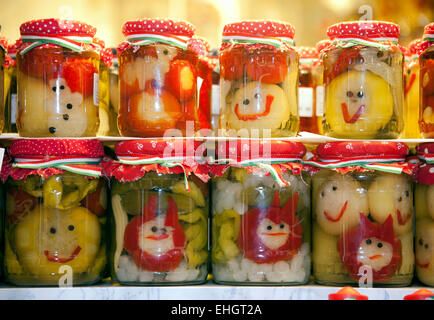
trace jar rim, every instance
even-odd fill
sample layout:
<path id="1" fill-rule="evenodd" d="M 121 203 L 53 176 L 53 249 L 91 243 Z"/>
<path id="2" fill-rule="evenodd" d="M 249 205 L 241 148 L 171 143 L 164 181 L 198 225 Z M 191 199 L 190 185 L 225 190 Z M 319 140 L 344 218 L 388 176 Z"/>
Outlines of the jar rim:
<path id="1" fill-rule="evenodd" d="M 46 19 L 41 19 L 31 20 L 21 24 L 20 29 L 20 35 L 36 35 L 40 34 L 47 35 L 60 35 L 67 36 L 72 35 L 87 36 L 94 37 L 96 33 L 96 28 L 86 23 L 80 21 L 74 20 L 59 19 L 53 18 Z"/>

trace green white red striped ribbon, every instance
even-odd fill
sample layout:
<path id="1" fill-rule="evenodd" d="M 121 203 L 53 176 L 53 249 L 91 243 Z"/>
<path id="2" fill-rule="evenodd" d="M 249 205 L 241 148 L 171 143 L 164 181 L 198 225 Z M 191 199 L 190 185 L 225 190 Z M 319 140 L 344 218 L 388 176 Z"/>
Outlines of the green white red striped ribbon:
<path id="1" fill-rule="evenodd" d="M 350 37 L 346 38 L 341 38 L 333 40 L 331 44 L 337 47 L 342 48 L 348 48 L 359 45 L 373 47 L 377 48 L 381 50 L 385 50 L 389 49 L 391 45 L 395 45 L 399 42 L 397 38 L 381 38 L 363 39 L 355 37 Z"/>
<path id="2" fill-rule="evenodd" d="M 421 155 L 420 154 L 419 158 L 428 164 L 434 164 L 434 154 L 425 153 Z"/>
<path id="3" fill-rule="evenodd" d="M 401 174 L 403 170 L 402 166 L 396 164 L 405 160 L 401 158 L 393 158 L 389 157 L 385 158 L 377 157 L 379 158 L 354 158 L 342 160 L 330 161 L 317 161 L 311 160 L 301 161 L 305 165 L 310 165 L 321 168 L 332 169 L 357 166 L 366 169 L 370 170 L 374 170 L 391 173 Z"/>
<path id="4" fill-rule="evenodd" d="M 138 33 L 136 34 L 131 34 L 126 37 L 127 41 L 134 45 L 139 46 L 152 44 L 159 43 L 163 43 L 175 46 L 182 49 L 182 50 L 186 50 L 188 45 L 188 41 L 190 40 L 190 37 L 170 34 L 158 33 Z"/>
<path id="5" fill-rule="evenodd" d="M 290 185 L 290 183 L 284 180 L 279 170 L 276 170 L 276 165 L 282 164 L 293 163 L 299 163 L 301 162 L 300 158 L 273 158 L 267 159 L 261 158 L 259 159 L 251 159 L 238 162 L 233 159 L 221 159 L 215 160 L 216 163 L 225 164 L 233 164 L 240 165 L 244 167 L 256 167 L 261 168 L 269 172 L 273 179 L 278 183 L 280 187 L 285 187 Z"/>
<path id="6" fill-rule="evenodd" d="M 222 43 L 241 44 L 251 45 L 256 44 L 264 44 L 273 46 L 279 49 L 283 46 L 295 46 L 294 40 L 288 37 L 267 37 L 265 36 L 259 37 L 240 35 L 224 35 L 222 38 Z"/>
<path id="7" fill-rule="evenodd" d="M 143 165 L 158 164 L 170 168 L 177 167 L 181 167 L 184 173 L 184 180 L 185 186 L 187 191 L 191 191 L 190 190 L 187 173 L 184 166 L 182 162 L 187 158 L 183 157 L 164 157 L 166 158 L 156 157 L 149 158 L 143 157 L 126 157 L 118 156 L 119 162 L 123 164 L 132 165 Z"/>
<path id="8" fill-rule="evenodd" d="M 33 156 L 35 157 L 21 158 L 15 158 L 14 160 L 13 167 L 24 169 L 32 169 L 55 168 L 63 170 L 85 176 L 100 177 L 102 173 L 101 167 L 99 165 L 101 158 L 67 157 L 43 157 Z"/>
<path id="9" fill-rule="evenodd" d="M 77 52 L 82 52 L 83 48 L 83 44 L 88 44 L 92 43 L 92 36 L 68 36 L 52 35 L 42 34 L 40 35 L 22 35 L 21 37 L 23 42 L 31 44 L 20 51 L 22 55 L 34 48 L 41 46 L 45 44 L 54 44 L 71 50 Z"/>
<path id="10" fill-rule="evenodd" d="M 425 34 L 422 39 L 423 41 L 434 42 L 434 34 Z"/>

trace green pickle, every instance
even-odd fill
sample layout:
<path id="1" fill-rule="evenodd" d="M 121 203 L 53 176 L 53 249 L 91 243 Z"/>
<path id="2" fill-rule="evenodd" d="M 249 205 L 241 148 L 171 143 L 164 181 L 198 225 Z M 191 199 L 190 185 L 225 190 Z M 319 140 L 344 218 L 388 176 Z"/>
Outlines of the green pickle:
<path id="1" fill-rule="evenodd" d="M 5 260 L 4 269 L 7 283 L 23 286 L 40 286 L 85 285 L 95 283 L 102 279 L 107 264 L 106 225 L 105 211 L 106 207 L 106 179 L 91 179 L 74 173 L 62 173 L 45 178 L 35 175 L 28 176 L 25 180 L 14 180 L 10 177 L 7 182 L 5 241 Z"/>
<path id="2" fill-rule="evenodd" d="M 112 240 L 110 259 L 112 278 L 122 284 L 146 284 L 150 285 L 169 284 L 201 283 L 206 280 L 208 259 L 208 200 L 203 191 L 203 186 L 198 186 L 199 182 L 188 179 L 189 190 L 187 190 L 183 175 L 177 174 L 160 174 L 152 171 L 147 173 L 141 178 L 132 182 L 121 182 L 113 178 L 111 195 L 113 215 Z M 129 243 L 138 241 L 139 234 L 144 235 L 147 229 L 154 233 L 146 237 L 143 242 L 132 249 Z M 166 242 L 164 237 L 156 238 L 152 236 L 162 230 L 169 235 Z M 177 220 L 169 226 L 168 215 Z M 159 252 L 159 261 L 155 257 L 155 252 Z M 136 227 L 132 227 L 134 223 L 139 223 Z"/>

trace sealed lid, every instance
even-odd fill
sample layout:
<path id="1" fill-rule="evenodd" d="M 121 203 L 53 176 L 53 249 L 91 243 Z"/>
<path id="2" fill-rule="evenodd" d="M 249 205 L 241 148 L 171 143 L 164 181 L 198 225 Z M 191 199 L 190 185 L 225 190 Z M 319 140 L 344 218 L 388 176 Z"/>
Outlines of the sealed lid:
<path id="1" fill-rule="evenodd" d="M 420 46 L 422 42 L 422 40 L 420 39 L 416 39 L 412 41 L 411 41 L 408 46 L 408 51 L 409 49 L 410 54 L 415 55 L 419 55 L 420 53 Z"/>
<path id="2" fill-rule="evenodd" d="M 6 53 L 8 48 L 8 45 L 9 47 L 8 42 L 6 38 L 2 36 L 1 38 L 0 36 L 0 48 L 2 48 Z"/>
<path id="3" fill-rule="evenodd" d="M 15 58 L 19 47 L 22 45 L 22 41 L 21 39 L 17 39 L 13 44 L 9 44 L 7 49 L 8 55 L 12 57 L 13 58 Z"/>
<path id="4" fill-rule="evenodd" d="M 19 139 L 11 142 L 10 147 L 10 156 L 20 158 L 38 156 L 81 156 L 91 158 L 100 158 L 104 156 L 103 144 L 96 139 Z"/>
<path id="5" fill-rule="evenodd" d="M 371 21 L 351 21 L 334 24 L 327 29 L 327 34 L 331 40 L 340 39 L 355 38 L 379 41 L 398 41 L 399 33 L 399 26 L 395 23 L 379 21 Z"/>
<path id="6" fill-rule="evenodd" d="M 331 43 L 331 41 L 327 39 L 319 41 L 316 45 L 316 49 L 318 52 L 319 53 L 323 50 L 327 48 Z"/>
<path id="7" fill-rule="evenodd" d="M 195 36 L 189 40 L 188 45 L 188 49 L 194 52 L 199 56 L 206 56 L 208 53 L 210 49 L 210 45 L 208 41 L 205 38 L 197 36 Z"/>
<path id="8" fill-rule="evenodd" d="M 294 39 L 295 31 L 294 27 L 290 23 L 268 20 L 247 20 L 239 22 L 227 24 L 224 26 L 223 33 L 223 37 L 228 36 L 245 36 L 249 37 L 254 36 L 264 36 L 289 38 L 292 40 Z"/>
<path id="9" fill-rule="evenodd" d="M 148 158 L 157 157 L 163 158 L 176 157 L 181 157 L 194 156 L 196 149 L 204 142 L 197 141 L 188 138 L 176 139 L 158 139 L 154 139 L 132 140 L 119 142 L 115 146 L 115 152 L 118 157 L 150 157 Z"/>
<path id="10" fill-rule="evenodd" d="M 251 160 L 260 159 L 279 162 L 287 162 L 301 160 L 306 153 L 306 149 L 302 143 L 289 141 L 268 140 L 256 139 L 236 139 L 238 140 L 218 141 L 217 144 L 217 149 L 216 156 L 217 160 L 229 160 L 239 162 L 237 163 Z"/>
<path id="11" fill-rule="evenodd" d="M 423 40 L 425 41 L 427 40 L 434 41 L 434 22 L 432 22 L 424 27 Z"/>
<path id="12" fill-rule="evenodd" d="M 351 287 L 344 287 L 337 292 L 335 293 L 329 294 L 329 300 L 368 300 L 368 296 L 360 294 L 358 291 Z"/>
<path id="13" fill-rule="evenodd" d="M 429 159 L 434 157 L 434 143 L 422 143 L 416 147 L 416 151 L 419 158 L 423 160 Z"/>
<path id="14" fill-rule="evenodd" d="M 342 141 L 337 142 L 330 142 L 321 144 L 317 147 L 316 152 L 321 161 L 333 161 L 342 160 L 348 158 L 370 159 L 375 160 L 376 158 L 387 159 L 391 161 L 404 161 L 406 156 L 408 153 L 408 147 L 404 144 L 400 142 L 384 141 Z"/>
<path id="15" fill-rule="evenodd" d="M 404 299 L 405 300 L 434 300 L 434 292 L 431 291 L 427 289 L 420 289 L 411 294 L 405 296 Z"/>
<path id="16" fill-rule="evenodd" d="M 188 22 L 180 20 L 166 19 L 144 18 L 146 19 L 141 19 L 128 21 L 123 24 L 122 31 L 124 36 L 128 36 L 145 33 L 149 34 L 168 34 L 182 36 L 190 38 L 194 35 L 196 29 L 193 25 Z"/>
<path id="17" fill-rule="evenodd" d="M 299 54 L 301 60 L 302 59 L 315 59 L 319 58 L 317 49 L 314 47 L 297 47 L 296 49 Z"/>
<path id="18" fill-rule="evenodd" d="M 46 19 L 32 20 L 24 23 L 20 26 L 20 30 L 21 36 L 30 36 L 46 35 L 59 36 L 57 35 L 66 36 L 85 36 L 94 37 L 96 32 L 96 28 L 88 24 L 78 21 L 57 19 L 52 18 Z"/>

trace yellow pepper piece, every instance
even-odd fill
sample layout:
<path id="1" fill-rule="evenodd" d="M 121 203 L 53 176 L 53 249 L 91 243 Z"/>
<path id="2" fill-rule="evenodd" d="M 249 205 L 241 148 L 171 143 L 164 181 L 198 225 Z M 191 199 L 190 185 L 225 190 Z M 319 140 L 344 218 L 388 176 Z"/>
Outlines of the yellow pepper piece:
<path id="1" fill-rule="evenodd" d="M 198 206 L 203 207 L 205 206 L 205 200 L 203 195 L 201 191 L 194 182 L 190 181 L 189 182 L 190 191 L 188 191 L 185 187 L 184 181 L 179 181 L 171 187 L 172 192 L 184 195 L 193 199 Z"/>
<path id="2" fill-rule="evenodd" d="M 202 210 L 198 208 L 187 214 L 181 215 L 178 216 L 178 219 L 185 222 L 190 223 L 195 223 L 201 219 L 206 219 Z"/>
<path id="3" fill-rule="evenodd" d="M 242 183 L 243 183 L 246 177 L 247 177 L 247 173 L 246 169 L 242 168 L 232 167 L 231 170 L 231 176 L 236 180 Z"/>
<path id="4" fill-rule="evenodd" d="M 5 240 L 5 263 L 6 269 L 9 274 L 18 275 L 24 274 L 24 271 L 16 256 L 11 247 L 8 238 L 10 237 L 6 237 Z"/>

